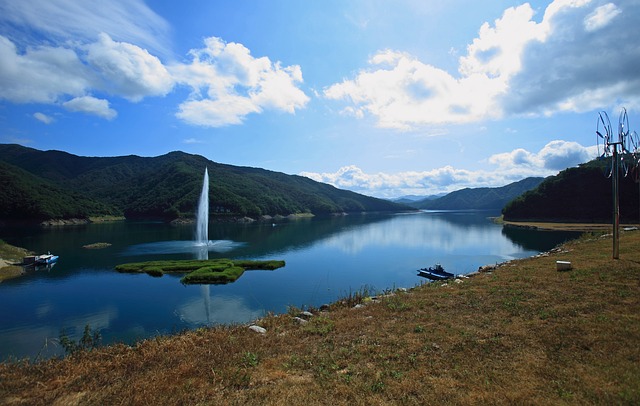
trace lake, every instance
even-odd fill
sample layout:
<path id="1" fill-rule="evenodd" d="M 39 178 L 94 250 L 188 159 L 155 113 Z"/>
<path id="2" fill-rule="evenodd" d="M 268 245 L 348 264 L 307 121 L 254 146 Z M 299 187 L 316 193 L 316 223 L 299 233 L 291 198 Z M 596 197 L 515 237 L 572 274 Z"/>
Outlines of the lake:
<path id="1" fill-rule="evenodd" d="M 403 287 L 409 288 L 429 281 L 417 276 L 416 270 L 439 263 L 449 272 L 464 274 L 475 271 L 481 266 L 534 255 L 578 235 L 574 233 L 505 228 L 490 221 L 488 217 L 499 213 L 479 212 L 422 212 L 407 214 L 381 215 L 368 214 L 280 221 L 276 223 L 211 223 L 208 237 L 216 242 L 207 254 L 209 258 L 255 259 L 280 259 L 286 261 L 286 267 L 273 271 L 248 271 L 236 282 L 224 285 L 181 285 L 179 276 L 167 275 L 157 278 L 142 274 L 120 274 L 113 270 L 116 264 L 161 259 L 190 259 L 199 255 L 191 248 L 195 225 L 173 225 L 157 222 L 120 222 L 49 228 L 0 228 L 0 240 L 40 253 L 50 252 L 61 257 L 50 270 L 28 271 L 24 276 L 0 283 L 0 359 L 31 357 L 47 358 L 65 353 L 57 341 L 62 331 L 77 341 L 86 325 L 101 332 L 103 343 L 123 342 L 131 343 L 144 338 L 215 324 L 246 323 L 270 312 L 283 313 L 290 307 L 317 307 L 363 289 L 378 291 Z M 112 243 L 108 248 L 92 250 L 81 247 L 98 242 Z"/>

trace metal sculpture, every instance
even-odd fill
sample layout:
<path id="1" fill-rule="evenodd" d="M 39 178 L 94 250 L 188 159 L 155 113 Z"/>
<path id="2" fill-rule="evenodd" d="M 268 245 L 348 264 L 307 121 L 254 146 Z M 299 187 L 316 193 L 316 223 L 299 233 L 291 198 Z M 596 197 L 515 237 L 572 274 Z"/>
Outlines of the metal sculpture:
<path id="1" fill-rule="evenodd" d="M 611 165 L 609 175 L 612 179 L 613 209 L 613 259 L 619 259 L 619 173 L 621 167 L 626 177 L 633 162 L 630 161 L 636 161 L 635 165 L 637 169 L 637 165 L 638 138 L 636 132 L 630 133 L 629 126 L 628 115 L 626 109 L 622 108 L 619 119 L 617 137 L 614 135 L 608 115 L 603 111 L 599 113 L 596 130 L 598 154 L 601 159 L 611 156 Z M 602 144 L 602 154 L 599 153 Z"/>

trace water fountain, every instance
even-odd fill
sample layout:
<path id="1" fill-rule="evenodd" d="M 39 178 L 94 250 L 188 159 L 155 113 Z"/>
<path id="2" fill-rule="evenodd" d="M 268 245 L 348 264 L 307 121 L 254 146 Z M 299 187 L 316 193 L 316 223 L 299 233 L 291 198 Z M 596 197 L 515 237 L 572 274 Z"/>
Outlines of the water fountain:
<path id="1" fill-rule="evenodd" d="M 195 241 L 198 246 L 205 246 L 209 244 L 208 232 L 209 214 L 209 182 L 208 169 L 205 167 L 202 190 L 200 195 L 196 220 L 196 230 Z"/>
<path id="2" fill-rule="evenodd" d="M 228 240 L 209 240 L 208 226 L 209 224 L 209 181 L 208 168 L 205 169 L 203 180 L 203 184 L 199 200 L 196 216 L 196 225 L 195 236 L 193 240 L 181 241 L 164 241 L 140 244 L 130 247 L 125 251 L 125 255 L 143 255 L 164 254 L 195 253 L 197 259 L 208 259 L 210 251 L 221 253 L 230 251 L 244 244 Z"/>

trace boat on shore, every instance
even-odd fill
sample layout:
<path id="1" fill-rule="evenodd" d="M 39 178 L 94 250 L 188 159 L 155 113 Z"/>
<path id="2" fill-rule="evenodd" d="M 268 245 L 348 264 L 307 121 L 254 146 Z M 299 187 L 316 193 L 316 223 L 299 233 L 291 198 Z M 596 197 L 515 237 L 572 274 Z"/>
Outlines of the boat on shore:
<path id="1" fill-rule="evenodd" d="M 441 264 L 436 264 L 435 266 L 427 268 L 422 268 L 418 270 L 418 276 L 425 277 L 432 280 L 439 280 L 450 279 L 455 278 L 455 274 L 445 271 Z"/>
<path id="2" fill-rule="evenodd" d="M 23 266 L 33 266 L 52 265 L 58 260 L 59 256 L 51 254 L 49 251 L 47 254 L 38 255 L 34 256 L 28 256 L 23 258 Z"/>

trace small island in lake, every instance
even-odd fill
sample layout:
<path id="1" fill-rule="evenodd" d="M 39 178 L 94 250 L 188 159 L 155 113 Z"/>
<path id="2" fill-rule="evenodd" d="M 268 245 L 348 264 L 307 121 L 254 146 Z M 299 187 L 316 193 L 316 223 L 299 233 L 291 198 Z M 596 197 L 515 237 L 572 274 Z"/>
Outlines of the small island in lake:
<path id="1" fill-rule="evenodd" d="M 216 259 L 209 260 L 177 260 L 155 261 L 122 264 L 115 267 L 118 272 L 125 273 L 146 273 L 157 278 L 167 273 L 187 273 L 181 280 L 182 284 L 224 284 L 236 281 L 246 270 L 274 270 L 285 266 L 285 261 L 279 260 L 264 261 L 244 260 Z"/>

